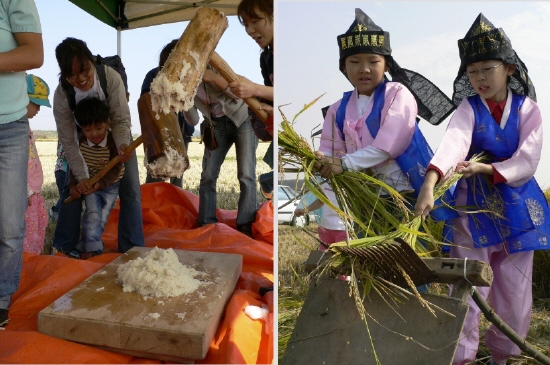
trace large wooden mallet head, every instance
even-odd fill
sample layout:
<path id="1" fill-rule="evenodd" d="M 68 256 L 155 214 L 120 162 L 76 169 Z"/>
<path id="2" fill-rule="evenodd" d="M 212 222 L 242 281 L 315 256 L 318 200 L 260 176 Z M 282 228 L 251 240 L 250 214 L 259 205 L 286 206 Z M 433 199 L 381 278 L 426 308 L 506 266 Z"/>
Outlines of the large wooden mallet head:
<path id="1" fill-rule="evenodd" d="M 207 7 L 201 7 L 190 22 L 169 56 L 165 64 L 151 84 L 151 91 L 152 107 L 154 111 L 166 113 L 172 112 L 187 111 L 194 105 L 194 99 L 209 60 L 223 33 L 228 26 L 227 18 L 218 10 Z"/>
<path id="2" fill-rule="evenodd" d="M 201 82 L 209 60 L 223 33 L 228 26 L 227 18 L 218 10 L 202 6 L 188 25 L 160 71 L 151 84 L 151 91 L 140 98 L 138 105 L 146 155 L 146 167 L 149 174 L 155 177 L 179 177 L 188 167 L 188 160 L 182 135 L 175 117 L 177 113 L 183 110 L 188 111 L 194 104 L 194 98 Z"/>
<path id="3" fill-rule="evenodd" d="M 151 105 L 151 100 L 150 93 L 144 93 L 138 101 L 138 109 L 146 158 L 145 165 L 148 172 L 153 178 L 181 177 L 184 171 L 189 167 L 189 163 L 182 133 L 177 118 L 176 113 L 172 112 L 167 114 L 153 112 Z"/>

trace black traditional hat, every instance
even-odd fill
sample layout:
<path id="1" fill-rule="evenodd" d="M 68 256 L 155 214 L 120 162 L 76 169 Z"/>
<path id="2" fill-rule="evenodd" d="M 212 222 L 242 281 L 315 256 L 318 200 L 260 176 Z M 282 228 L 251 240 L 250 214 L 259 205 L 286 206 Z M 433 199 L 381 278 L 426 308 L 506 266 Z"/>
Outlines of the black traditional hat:
<path id="1" fill-rule="evenodd" d="M 355 54 L 362 53 L 372 53 L 384 56 L 392 81 L 402 83 L 409 89 L 416 99 L 418 110 L 418 115 L 433 125 L 438 125 L 454 110 L 454 106 L 449 98 L 436 86 L 420 74 L 400 67 L 391 55 L 390 36 L 388 32 L 384 31 L 377 25 L 360 9 L 355 8 L 355 19 L 349 28 L 347 32 L 337 37 L 340 54 L 339 65 L 340 63 L 340 71 L 347 77 L 343 70 L 346 58 Z"/>
<path id="2" fill-rule="evenodd" d="M 481 13 L 480 13 L 463 39 L 458 40 L 459 54 L 461 61 L 459 71 L 454 83 L 453 102 L 457 107 L 465 97 L 472 96 L 476 94 L 467 77 L 466 70 L 467 65 L 476 62 L 491 60 L 500 60 L 506 64 L 512 64 L 516 65 L 516 71 L 510 77 L 509 82 L 509 86 L 514 93 L 521 95 L 526 95 L 536 102 L 536 96 L 535 89 L 528 75 L 528 71 L 525 65 L 517 55 L 512 46 L 510 40 L 501 28 L 497 28 Z"/>
<path id="3" fill-rule="evenodd" d="M 355 12 L 355 19 L 347 31 L 347 32 L 337 37 L 340 53 L 340 69 L 343 73 L 343 68 L 346 58 L 352 55 L 360 53 L 373 53 L 391 57 L 390 37 L 389 33 L 384 31 L 377 25 L 360 9 L 356 7 Z"/>

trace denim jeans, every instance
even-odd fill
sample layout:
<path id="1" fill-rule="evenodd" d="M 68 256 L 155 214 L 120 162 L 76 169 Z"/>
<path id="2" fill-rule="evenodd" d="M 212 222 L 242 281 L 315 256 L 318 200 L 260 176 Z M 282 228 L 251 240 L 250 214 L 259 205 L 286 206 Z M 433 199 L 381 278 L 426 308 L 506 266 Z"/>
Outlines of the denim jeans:
<path id="1" fill-rule="evenodd" d="M 85 195 L 84 199 L 86 207 L 83 218 L 82 227 L 82 241 L 79 242 L 76 247 L 79 251 L 87 253 L 98 251 L 103 251 L 104 246 L 101 240 L 101 236 L 110 213 L 118 197 L 120 181 L 119 181 L 101 190 L 98 190 L 93 193 Z"/>
<path id="2" fill-rule="evenodd" d="M 182 175 L 178 177 L 171 177 L 170 179 L 170 183 L 180 188 L 183 188 L 183 175 Z M 147 174 L 146 178 L 145 183 L 159 182 L 163 182 L 166 180 L 163 178 L 154 178 L 149 174 Z M 188 151 L 189 141 L 184 142 L 185 146 L 185 150 Z"/>
<path id="3" fill-rule="evenodd" d="M 271 141 L 265 154 L 263 158 L 263 161 L 272 169 L 273 169 L 274 163 L 274 150 L 273 141 Z"/>
<path id="4" fill-rule="evenodd" d="M 28 120 L 25 116 L 18 120 L 0 125 L 0 309 L 8 309 L 12 294 L 18 289 L 22 265 L 23 242 L 25 233 L 25 213 L 27 206 L 27 181 L 29 146 L 28 142 L 29 136 L 29 125 Z"/>
<path id="5" fill-rule="evenodd" d="M 144 247 L 143 223 L 141 205 L 141 197 L 137 159 L 135 152 L 134 155 L 129 161 L 125 162 L 125 171 L 124 175 L 120 181 L 119 193 L 120 199 L 120 212 L 118 226 L 118 251 L 123 253 L 135 246 Z M 58 250 L 68 253 L 75 249 L 76 245 L 80 240 L 80 222 L 83 197 L 68 204 L 62 204 L 59 211 L 58 220 L 55 231 L 53 245 Z M 70 195 L 70 190 L 66 183 L 63 190 L 63 201 Z"/>
<path id="6" fill-rule="evenodd" d="M 67 173 L 63 170 L 58 170 L 53 174 L 55 174 L 56 184 L 58 191 L 60 197 L 56 204 L 52 209 L 53 212 L 59 212 L 60 207 L 63 203 L 62 199 L 61 198 L 63 190 L 63 188 L 66 183 Z"/>
<path id="7" fill-rule="evenodd" d="M 255 220 L 258 202 L 255 177 L 256 173 L 256 149 L 258 140 L 252 128 L 249 118 L 238 128 L 226 117 L 222 118 L 215 118 L 214 130 L 219 146 L 216 150 L 211 151 L 205 148 L 202 164 L 202 170 L 199 191 L 199 205 L 198 222 L 200 226 L 218 222 L 216 215 L 216 185 L 221 166 L 231 146 L 235 143 L 237 163 L 237 177 L 239 181 L 240 192 L 238 204 L 238 210 L 236 223 L 238 228 L 251 225 Z"/>

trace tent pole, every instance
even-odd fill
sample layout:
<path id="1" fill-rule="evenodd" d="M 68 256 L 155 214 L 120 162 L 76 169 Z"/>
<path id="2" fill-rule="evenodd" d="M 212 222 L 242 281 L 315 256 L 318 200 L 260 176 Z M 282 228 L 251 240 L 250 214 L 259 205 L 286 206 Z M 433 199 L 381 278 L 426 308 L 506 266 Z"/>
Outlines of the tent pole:
<path id="1" fill-rule="evenodd" d="M 121 56 L 121 31 L 120 27 L 117 27 L 117 54 L 120 58 Z"/>

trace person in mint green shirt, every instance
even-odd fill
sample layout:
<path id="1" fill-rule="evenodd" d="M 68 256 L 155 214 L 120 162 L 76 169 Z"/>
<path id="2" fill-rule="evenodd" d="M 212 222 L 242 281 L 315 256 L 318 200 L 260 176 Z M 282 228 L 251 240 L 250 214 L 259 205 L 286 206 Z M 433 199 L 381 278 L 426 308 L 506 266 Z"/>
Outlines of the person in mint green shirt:
<path id="1" fill-rule="evenodd" d="M 23 242 L 25 235 L 25 213 L 27 206 L 27 177 L 29 149 L 28 145 L 29 127 L 27 112 L 29 101 L 25 71 L 41 67 L 44 60 L 43 44 L 39 16 L 34 0 L 0 0 L 0 327 L 6 326 L 9 320 L 8 310 L 12 296 L 19 286 L 22 263 Z"/>

